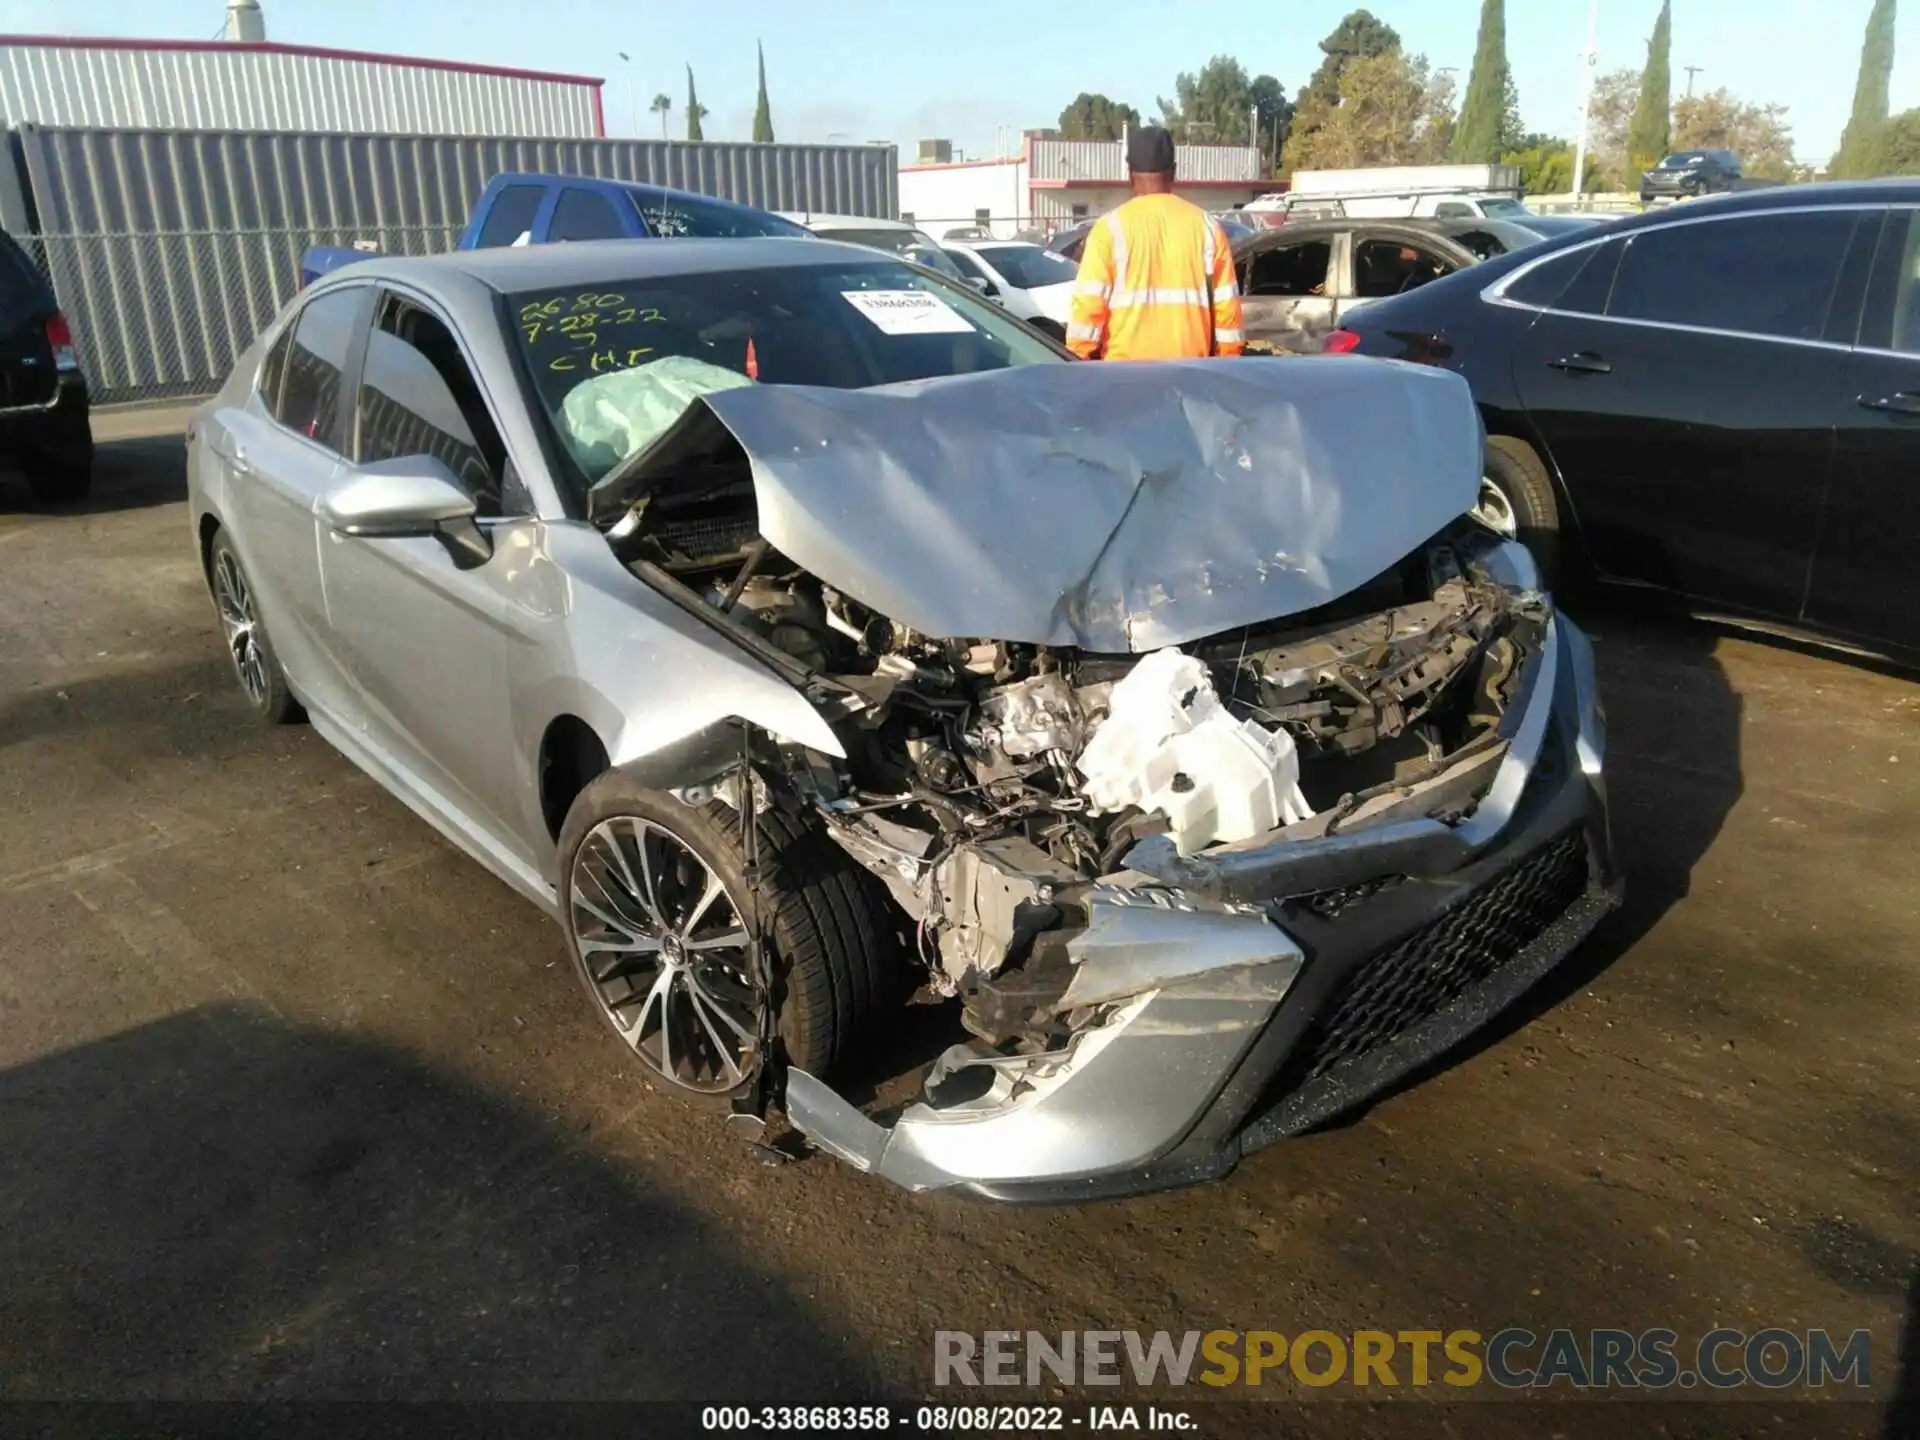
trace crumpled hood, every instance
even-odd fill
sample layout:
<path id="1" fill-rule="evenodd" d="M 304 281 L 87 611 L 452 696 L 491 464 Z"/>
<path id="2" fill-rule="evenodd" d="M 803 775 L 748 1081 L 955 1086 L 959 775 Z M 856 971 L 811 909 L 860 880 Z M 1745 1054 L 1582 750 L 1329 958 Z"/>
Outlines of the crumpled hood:
<path id="1" fill-rule="evenodd" d="M 1353 357 L 1037 365 L 860 390 L 761 385 L 707 395 L 595 497 L 595 514 L 610 513 L 631 496 L 671 486 L 674 467 L 733 438 L 751 460 L 762 536 L 796 564 L 896 622 L 928 635 L 1078 646 L 1097 653 L 1143 652 L 1314 608 L 1368 581 L 1477 503 L 1483 432 L 1466 383 L 1445 370 Z"/>

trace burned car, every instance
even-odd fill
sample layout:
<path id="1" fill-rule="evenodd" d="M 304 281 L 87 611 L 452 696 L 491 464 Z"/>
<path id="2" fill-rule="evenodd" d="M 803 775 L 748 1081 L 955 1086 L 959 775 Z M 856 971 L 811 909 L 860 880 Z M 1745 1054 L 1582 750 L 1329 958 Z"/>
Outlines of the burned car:
<path id="1" fill-rule="evenodd" d="M 779 1107 L 814 1145 L 906 1186 L 1014 1199 L 1076 1199 L 1221 1175 L 1249 1148 L 1322 1123 L 1459 1041 L 1545 973 L 1607 910 L 1618 886 L 1604 819 L 1603 721 L 1586 642 L 1543 592 L 1526 551 L 1473 521 L 1483 437 L 1465 386 L 1446 371 L 1367 361 L 1082 365 L 956 285 L 885 257 L 830 243 L 755 240 L 571 247 L 369 262 L 317 287 L 266 334 L 194 425 L 190 477 L 195 534 L 241 687 L 262 721 L 298 715 L 563 927 L 576 976 L 604 1023 L 656 1077 L 757 1118 Z M 965 1036 L 926 1059 L 917 1100 L 865 1110 L 835 1088 L 918 990 L 947 998 Z"/>

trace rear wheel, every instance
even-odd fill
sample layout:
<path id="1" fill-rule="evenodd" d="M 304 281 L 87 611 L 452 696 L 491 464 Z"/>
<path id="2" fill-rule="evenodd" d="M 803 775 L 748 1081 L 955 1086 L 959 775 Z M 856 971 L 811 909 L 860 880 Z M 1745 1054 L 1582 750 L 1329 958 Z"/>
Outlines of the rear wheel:
<path id="1" fill-rule="evenodd" d="M 832 1068 L 876 1017 L 899 999 L 903 974 L 883 891 L 822 833 L 774 812 L 760 815 L 760 924 L 770 943 L 771 996 L 751 971 L 747 927 L 752 906 L 739 814 L 719 803 L 696 809 L 611 770 L 589 785 L 574 802 L 560 836 L 563 921 L 576 972 L 600 1017 L 653 1075 L 681 1089 L 712 1097 L 740 1092 L 757 1072 L 762 1017 L 772 1005 L 776 1038 L 788 1062 L 818 1075 Z"/>
<path id="2" fill-rule="evenodd" d="M 285 678 L 260 615 L 251 581 L 224 530 L 215 535 L 209 551 L 210 578 L 224 638 L 239 685 L 256 718 L 265 725 L 275 725 L 297 719 L 301 711 Z"/>
<path id="3" fill-rule="evenodd" d="M 1518 438 L 1495 435 L 1487 437 L 1479 501 L 1473 514 L 1489 527 L 1528 546 L 1545 582 L 1551 587 L 1559 576 L 1561 525 L 1556 497 L 1546 467 L 1532 447 Z"/>

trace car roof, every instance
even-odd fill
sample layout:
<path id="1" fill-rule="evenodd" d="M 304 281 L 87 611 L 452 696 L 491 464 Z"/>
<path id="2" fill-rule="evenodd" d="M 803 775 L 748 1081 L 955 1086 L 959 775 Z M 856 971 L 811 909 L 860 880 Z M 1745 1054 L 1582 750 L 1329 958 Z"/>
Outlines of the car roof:
<path id="1" fill-rule="evenodd" d="M 657 184 L 649 181 L 553 172 L 502 172 L 494 177 L 491 184 L 497 186 L 508 186 L 517 184 L 566 185 L 627 191 L 639 191 L 739 210 L 766 213 L 760 207 L 727 198 Z"/>
<path id="2" fill-rule="evenodd" d="M 729 271 L 872 263 L 884 258 L 868 247 L 800 237 L 622 239 L 462 251 L 426 257 L 373 257 L 335 272 L 341 280 L 374 275 L 415 283 L 430 289 L 448 283 L 472 282 L 501 293 Z"/>
<path id="3" fill-rule="evenodd" d="M 1897 177 L 1889 179 L 1776 185 L 1762 189 L 1729 192 L 1687 200 L 1680 215 L 1670 208 L 1658 208 L 1614 220 L 1608 228 L 1612 233 L 1673 222 L 1679 218 L 1830 206 L 1912 204 L 1920 203 L 1920 178 Z M 1579 241 L 1593 237 L 1570 235 L 1555 240 Z"/>

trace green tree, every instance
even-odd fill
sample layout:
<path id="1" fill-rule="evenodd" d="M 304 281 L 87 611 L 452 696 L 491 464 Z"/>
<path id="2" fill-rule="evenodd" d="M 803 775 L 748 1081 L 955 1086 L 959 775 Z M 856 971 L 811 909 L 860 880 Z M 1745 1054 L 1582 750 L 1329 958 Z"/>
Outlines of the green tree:
<path id="1" fill-rule="evenodd" d="M 673 105 L 671 97 L 665 93 L 657 93 L 650 106 L 650 111 L 660 117 L 661 131 L 663 140 L 667 139 L 667 117 Z"/>
<path id="2" fill-rule="evenodd" d="M 1112 100 L 1103 94 L 1092 92 L 1082 92 L 1064 108 L 1059 117 L 1058 127 L 1062 137 L 1069 140 L 1115 141 L 1121 137 L 1123 130 L 1140 125 L 1140 115 L 1133 107 Z"/>
<path id="3" fill-rule="evenodd" d="M 1639 95 L 1629 127 L 1627 143 L 1629 175 L 1633 175 L 1650 168 L 1671 151 L 1670 82 L 1670 0 L 1663 1 L 1648 47 L 1648 62 L 1641 76 Z"/>
<path id="4" fill-rule="evenodd" d="M 1158 99 L 1163 123 L 1181 143 L 1245 144 L 1249 136 L 1253 100 L 1252 83 L 1241 63 L 1228 55 L 1215 55 L 1197 73 L 1183 72 L 1176 77 L 1176 100 Z"/>
<path id="5" fill-rule="evenodd" d="M 1641 72 L 1629 68 L 1622 68 L 1597 77 L 1594 83 L 1589 112 L 1589 149 L 1585 181 L 1589 190 L 1630 188 L 1629 180 L 1637 186 L 1637 176 L 1628 177 L 1627 138 L 1641 83 Z"/>
<path id="6" fill-rule="evenodd" d="M 1573 148 L 1567 141 L 1543 137 L 1527 136 L 1534 143 L 1503 153 L 1501 163 L 1517 166 L 1521 170 L 1524 192 L 1529 195 L 1566 195 L 1572 190 Z"/>
<path id="7" fill-rule="evenodd" d="M 685 109 L 687 121 L 687 140 L 693 142 L 703 141 L 702 119 L 711 112 L 698 102 L 693 73 L 689 64 L 687 68 L 688 84 L 688 94 Z"/>
<path id="8" fill-rule="evenodd" d="M 1829 169 L 1834 178 L 1860 178 L 1884 172 L 1875 153 L 1882 139 L 1881 128 L 1889 113 L 1889 83 L 1894 60 L 1896 0 L 1874 0 L 1866 28 L 1851 115 Z"/>
<path id="9" fill-rule="evenodd" d="M 753 140 L 757 143 L 773 143 L 775 138 L 767 86 L 763 46 L 757 41 L 758 75 L 758 91 L 753 126 Z"/>
<path id="10" fill-rule="evenodd" d="M 1465 96 L 1452 136 L 1449 157 L 1458 162 L 1480 164 L 1493 163 L 1503 151 L 1503 140 L 1515 137 L 1501 133 L 1508 129 L 1509 99 L 1512 83 L 1505 45 L 1504 0 L 1483 0 L 1476 52 Z"/>
<path id="11" fill-rule="evenodd" d="M 1324 59 L 1299 97 L 1303 104 L 1310 98 L 1326 109 L 1337 105 L 1341 96 L 1340 78 L 1345 66 L 1353 60 L 1370 58 L 1401 49 L 1401 39 L 1397 31 L 1364 8 L 1348 13 L 1320 44 Z"/>
<path id="12" fill-rule="evenodd" d="M 1883 121 L 1877 130 L 1875 154 L 1879 173 L 1887 175 L 1920 175 L 1920 109 L 1910 109 Z"/>
<path id="13" fill-rule="evenodd" d="M 1263 74 L 1254 78 L 1250 85 L 1251 102 L 1258 116 L 1258 140 L 1266 170 L 1277 171 L 1281 154 L 1295 109 L 1287 100 L 1285 89 L 1274 76 Z"/>
<path id="14" fill-rule="evenodd" d="M 1296 118 L 1295 136 L 1288 145 L 1287 163 L 1290 170 L 1432 163 L 1445 157 L 1451 133 L 1455 93 L 1450 76 L 1433 76 L 1425 56 L 1407 56 L 1398 49 L 1348 63 L 1341 78 L 1342 98 L 1333 106 L 1312 97 L 1302 99 Z"/>

